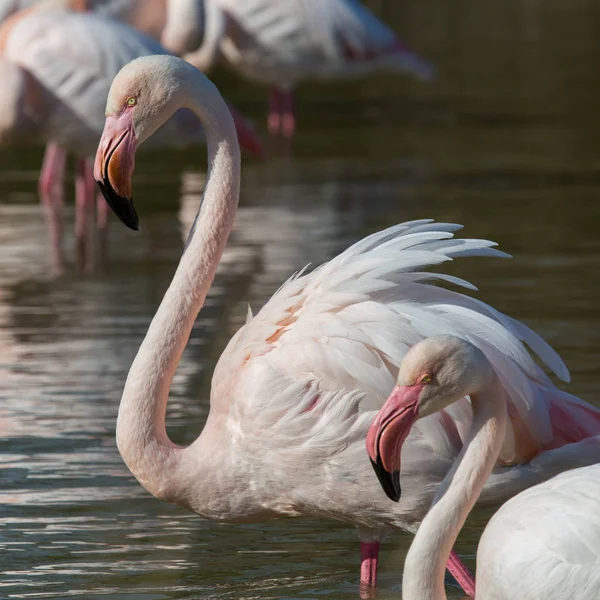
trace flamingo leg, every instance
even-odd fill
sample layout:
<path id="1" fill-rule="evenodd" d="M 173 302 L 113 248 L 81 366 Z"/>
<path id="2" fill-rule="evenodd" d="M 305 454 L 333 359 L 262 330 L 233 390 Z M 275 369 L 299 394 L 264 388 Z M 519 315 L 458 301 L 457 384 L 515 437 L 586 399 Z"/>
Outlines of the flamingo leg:
<path id="1" fill-rule="evenodd" d="M 282 109 L 282 93 L 278 88 L 274 87 L 270 89 L 269 98 L 269 111 L 267 123 L 269 134 L 276 135 L 280 134 L 282 117 L 281 113 Z"/>
<path id="2" fill-rule="evenodd" d="M 361 542 L 361 570 L 360 583 L 361 587 L 375 587 L 377 578 L 377 568 L 380 545 L 380 541 L 367 543 L 365 542 Z"/>
<path id="3" fill-rule="evenodd" d="M 52 260 L 53 272 L 58 275 L 63 272 L 64 264 L 64 260 L 62 248 L 62 212 L 64 201 L 64 189 L 61 186 L 50 193 L 41 192 L 42 205 L 49 238 Z"/>
<path id="4" fill-rule="evenodd" d="M 97 224 L 98 228 L 102 231 L 106 231 L 107 227 L 108 219 L 108 205 L 105 199 L 101 193 L 98 193 L 96 197 L 97 217 Z"/>
<path id="5" fill-rule="evenodd" d="M 91 246 L 92 241 L 90 233 L 91 225 L 91 210 L 94 204 L 95 194 L 95 186 L 93 178 L 93 171 L 91 170 L 89 160 L 84 158 L 78 158 L 76 166 L 75 191 L 75 231 L 79 264 L 88 270 L 91 266 L 90 264 L 92 251 Z"/>
<path id="6" fill-rule="evenodd" d="M 466 565 L 464 564 L 455 551 L 452 551 L 447 564 L 447 569 L 461 587 L 467 596 L 471 598 L 475 598 L 475 578 Z"/>
<path id="7" fill-rule="evenodd" d="M 49 142 L 46 146 L 38 187 L 39 192 L 43 199 L 47 199 L 52 198 L 57 186 L 62 185 L 64 179 L 64 175 L 66 159 L 66 150 L 58 144 L 54 142 Z"/>
<path id="8" fill-rule="evenodd" d="M 102 193 L 96 193 L 96 220 L 98 231 L 98 265 L 102 268 L 105 266 L 107 254 L 107 237 L 108 215 L 108 205 Z"/>
<path id="9" fill-rule="evenodd" d="M 108 220 L 108 205 L 102 193 L 98 192 L 96 195 L 96 220 L 97 226 L 100 231 L 106 231 Z M 93 177 L 93 165 L 89 163 L 91 181 L 95 188 Z M 94 191 L 91 192 L 94 194 Z"/>
<path id="10" fill-rule="evenodd" d="M 290 91 L 281 92 L 282 99 L 281 106 L 282 104 L 281 119 L 281 130 L 284 137 L 289 138 L 293 137 L 295 132 L 296 124 L 294 109 L 293 93 Z"/>

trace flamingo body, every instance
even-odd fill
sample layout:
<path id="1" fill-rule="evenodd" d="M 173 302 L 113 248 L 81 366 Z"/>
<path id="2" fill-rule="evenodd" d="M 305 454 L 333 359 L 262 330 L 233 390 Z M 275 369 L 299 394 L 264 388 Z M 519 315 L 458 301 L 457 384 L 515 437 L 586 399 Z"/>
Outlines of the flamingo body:
<path id="1" fill-rule="evenodd" d="M 477 595 L 487 600 L 535 600 L 542 598 L 549 600 L 562 600 L 569 598 L 580 600 L 596 600 L 600 587 L 600 465 L 593 465 L 563 473 L 543 483 L 522 492 L 504 504 L 492 518 L 486 527 L 479 544 L 477 555 Z"/>
<path id="2" fill-rule="evenodd" d="M 506 437 L 503 460 L 489 483 L 490 494 L 484 493 L 482 505 L 492 505 L 554 473 L 551 449 L 600 431 L 600 411 L 555 388 L 519 340 L 526 340 L 562 377 L 568 377 L 564 364 L 553 351 L 525 326 L 462 294 L 424 283 L 446 277 L 423 271 L 429 265 L 464 256 L 503 256 L 489 241 L 456 239 L 451 236 L 458 226 L 424 221 L 399 225 L 366 238 L 314 272 L 290 279 L 250 322 L 235 335 L 218 362 L 212 381 L 211 406 L 225 411 L 236 420 L 229 425 L 240 432 L 239 445 L 254 452 L 267 443 L 278 451 L 263 454 L 270 499 L 281 485 L 282 497 L 274 504 L 287 515 L 328 516 L 377 530 L 399 527 L 413 531 L 426 512 L 435 491 L 461 449 L 472 418 L 468 400 L 443 415 L 434 415 L 418 423 L 409 436 L 402 466 L 406 492 L 398 505 L 390 505 L 380 493 L 374 495 L 362 447 L 370 421 L 388 396 L 405 352 L 415 343 L 435 333 L 463 333 L 493 357 L 511 394 L 514 427 Z M 560 407 L 567 421 L 552 418 L 552 407 Z M 240 460 L 235 445 L 228 461 Z M 268 498 L 258 498 L 259 506 L 269 506 Z M 569 430 L 561 440 L 561 426 Z M 242 498 L 250 491 L 240 490 Z"/>
<path id="3" fill-rule="evenodd" d="M 213 3 L 226 13 L 227 25 L 220 47 L 223 56 L 232 66 L 251 78 L 286 89 L 308 78 L 344 78 L 361 77 L 376 71 L 388 71 L 409 72 L 420 78 L 429 79 L 433 73 L 430 65 L 418 57 L 401 43 L 394 31 L 372 14 L 366 7 L 356 0 L 253 0 L 238 2 L 234 0 L 208 0 L 209 5 Z"/>
<path id="4" fill-rule="evenodd" d="M 43 137 L 47 140 L 54 140 L 71 150 L 78 150 L 78 154 L 92 154 L 103 127 L 105 99 L 112 79 L 122 66 L 141 55 L 150 54 L 160 54 L 165 52 L 157 43 L 121 23 L 107 20 L 93 15 L 54 11 L 40 11 L 25 16 L 14 24 L 5 42 L 3 57 L 27 70 L 51 95 L 50 106 L 45 108 L 46 116 L 43 125 Z"/>
<path id="5" fill-rule="evenodd" d="M 423 80 L 431 79 L 433 72 L 432 66 L 403 44 L 393 31 L 357 0 L 248 0 L 244 2 L 233 0 L 205 0 L 204 33 L 202 45 L 198 50 L 184 57 L 201 70 L 207 70 L 220 55 L 233 68 L 248 78 L 273 86 L 270 104 L 269 128 L 273 133 L 294 134 L 295 124 L 291 91 L 301 80 L 316 79 L 355 78 L 382 71 L 411 74 Z"/>
<path id="6" fill-rule="evenodd" d="M 104 124 L 105 100 L 113 78 L 125 64 L 140 56 L 162 54 L 167 52 L 154 40 L 122 23 L 95 15 L 51 10 L 27 14 L 13 24 L 4 41 L 3 58 L 26 70 L 42 86 L 38 96 L 44 94 L 37 137 L 39 141 L 54 141 L 79 155 L 93 155 Z M 189 114 L 185 116 L 180 112 L 159 136 L 155 143 L 182 146 L 205 143 L 199 122 Z M 190 127 L 195 121 L 197 127 Z"/>

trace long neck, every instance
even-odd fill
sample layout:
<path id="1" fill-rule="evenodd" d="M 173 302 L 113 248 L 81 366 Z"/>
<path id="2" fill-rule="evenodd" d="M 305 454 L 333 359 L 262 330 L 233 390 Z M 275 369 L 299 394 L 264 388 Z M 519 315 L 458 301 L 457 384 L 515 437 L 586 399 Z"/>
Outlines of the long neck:
<path id="1" fill-rule="evenodd" d="M 234 124 L 230 113 L 216 88 L 198 72 L 198 78 L 189 83 L 186 106 L 194 111 L 204 124 L 207 141 L 209 167 L 203 200 L 175 275 L 151 324 L 128 375 L 118 414 L 116 437 L 119 450 L 129 468 L 144 487 L 159 498 L 176 499 L 178 482 L 174 475 L 186 452 L 186 448 L 179 447 L 170 441 L 166 433 L 165 420 L 166 409 L 172 378 L 188 340 L 194 321 L 202 307 L 233 225 L 239 197 L 240 173 L 240 155 Z"/>
<path id="2" fill-rule="evenodd" d="M 161 36 L 161 44 L 171 52 L 180 55 L 193 50 L 199 46 L 203 37 L 202 32 L 198 30 L 200 25 L 204 20 L 204 2 L 198 2 L 198 0 L 166 0 L 166 23 Z"/>
<path id="3" fill-rule="evenodd" d="M 202 71 L 206 72 L 213 66 L 217 58 L 221 41 L 225 34 L 226 30 L 226 16 L 216 2 L 204 2 L 204 33 L 201 45 L 192 52 L 185 54 L 184 58 L 189 62 Z"/>
<path id="4" fill-rule="evenodd" d="M 492 381 L 478 393 L 471 396 L 473 411 L 473 421 L 471 431 L 455 463 L 441 484 L 436 497 L 430 510 L 421 524 L 410 548 L 405 562 L 403 580 L 403 597 L 412 600 L 446 600 L 444 585 L 445 569 L 454 543 L 468 515 L 479 496 L 496 462 L 504 438 L 507 419 L 506 405 L 504 397 L 496 377 L 492 375 Z"/>

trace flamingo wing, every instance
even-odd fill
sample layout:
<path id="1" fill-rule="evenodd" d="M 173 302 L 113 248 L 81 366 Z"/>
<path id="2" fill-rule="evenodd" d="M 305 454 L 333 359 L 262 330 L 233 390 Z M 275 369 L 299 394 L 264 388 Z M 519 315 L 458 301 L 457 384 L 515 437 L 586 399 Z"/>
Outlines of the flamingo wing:
<path id="1" fill-rule="evenodd" d="M 493 363 L 507 393 L 513 426 L 508 431 L 502 458 L 506 463 L 523 462 L 555 443 L 557 414 L 551 408 L 559 406 L 565 436 L 572 442 L 600 429 L 599 412 L 587 404 L 558 390 L 528 351 L 527 345 L 549 369 L 565 381 L 570 376 L 562 360 L 545 342 L 524 325 L 469 296 L 430 283 L 449 283 L 473 290 L 472 285 L 453 276 L 428 272 L 427 268 L 464 256 L 506 256 L 490 241 L 453 238 L 458 225 L 422 220 L 399 225 L 367 237 L 310 274 L 301 273 L 288 280 L 255 317 L 234 336 L 215 369 L 211 402 L 217 411 L 221 405 L 260 429 L 279 426 L 282 439 L 293 421 L 303 422 L 314 444 L 351 417 L 359 437 L 392 389 L 401 360 L 409 347 L 427 336 L 449 334 L 462 337 L 477 345 Z M 436 452 L 447 457 L 455 457 L 470 426 L 471 412 L 468 398 L 448 410 L 419 421 L 419 429 Z"/>

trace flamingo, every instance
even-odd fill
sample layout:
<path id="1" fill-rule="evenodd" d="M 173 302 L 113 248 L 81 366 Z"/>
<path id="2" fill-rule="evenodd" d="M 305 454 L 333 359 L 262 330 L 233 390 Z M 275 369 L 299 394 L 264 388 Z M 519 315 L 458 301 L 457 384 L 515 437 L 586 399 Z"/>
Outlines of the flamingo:
<path id="1" fill-rule="evenodd" d="M 515 444 L 507 444 L 506 432 L 514 423 L 505 373 L 492 348 L 482 349 L 467 339 L 449 335 L 431 337 L 416 344 L 406 355 L 401 365 L 396 386 L 374 421 L 367 436 L 367 450 L 384 490 L 393 501 L 400 498 L 400 451 L 412 428 L 421 419 L 467 404 L 470 396 L 470 428 L 458 457 L 439 488 L 431 508 L 421 524 L 406 557 L 403 578 L 403 596 L 412 600 L 445 600 L 444 568 L 456 538 L 499 458 L 515 451 Z M 586 429 L 573 429 L 566 411 L 561 424 L 562 407 L 556 406 L 557 436 L 530 464 L 546 470 L 551 463 L 565 469 L 589 465 L 563 474 L 522 492 L 502 506 L 485 528 L 477 554 L 477 597 L 489 600 L 562 600 L 569 598 L 592 600 L 597 598 L 600 582 L 600 464 L 600 437 L 586 437 Z M 580 423 L 598 424 L 598 410 L 571 396 L 568 400 L 570 411 L 580 414 Z"/>
<path id="2" fill-rule="evenodd" d="M 221 56 L 233 68 L 248 78 L 271 85 L 269 105 L 268 128 L 271 133 L 292 137 L 296 124 L 293 107 L 292 89 L 300 82 L 309 79 L 355 78 L 378 72 L 408 73 L 426 81 L 432 78 L 433 68 L 400 40 L 393 31 L 357 0 L 226 0 L 205 0 L 203 42 L 199 49 L 184 57 L 204 72 Z"/>
<path id="3" fill-rule="evenodd" d="M 378 485 L 363 448 L 370 422 L 393 388 L 399 365 L 409 346 L 437 332 L 468 333 L 481 348 L 491 348 L 506 372 L 513 423 L 505 435 L 507 447 L 514 446 L 504 468 L 490 478 L 482 503 L 493 504 L 545 479 L 552 466 L 520 465 L 533 458 L 554 438 L 561 444 L 560 433 L 570 427 L 585 435 L 600 432 L 600 411 L 576 401 L 555 387 L 526 350 L 524 342 L 562 378 L 569 378 L 563 361 L 545 342 L 524 325 L 463 294 L 427 284 L 435 280 L 474 289 L 470 284 L 453 276 L 423 272 L 426 267 L 464 256 L 506 256 L 490 241 L 453 238 L 458 225 L 422 220 L 401 224 L 365 238 L 313 272 L 295 274 L 232 338 L 214 370 L 207 423 L 198 438 L 188 446 L 177 446 L 168 437 L 164 421 L 170 385 L 195 320 L 202 307 L 235 219 L 240 187 L 240 159 L 233 121 L 216 87 L 191 64 L 172 56 L 140 57 L 123 68 L 112 83 L 107 102 L 107 118 L 94 165 L 94 175 L 113 210 L 128 228 L 139 228 L 131 184 L 135 152 L 170 115 L 183 106 L 193 110 L 204 124 L 208 153 L 208 174 L 202 202 L 190 231 L 181 261 L 129 371 L 117 417 L 116 436 L 118 448 L 132 474 L 151 494 L 217 521 L 250 522 L 277 516 L 315 516 L 333 518 L 356 526 L 361 543 L 361 585 L 375 585 L 380 537 L 396 527 L 414 532 L 459 450 L 466 430 L 467 406 L 459 413 L 441 413 L 426 420 L 407 446 L 404 474 L 411 483 L 401 504 L 391 503 Z M 470 580 L 459 558 L 452 554 L 448 566 L 468 588 Z"/>
<path id="4" fill-rule="evenodd" d="M 0 75 L 4 84 L 0 100 L 0 142 L 4 144 L 42 142 L 47 144 L 39 182 L 41 197 L 51 203 L 64 179 L 66 152 L 71 151 L 78 156 L 76 182 L 76 234 L 80 242 L 86 238 L 85 212 L 93 202 L 94 190 L 91 157 L 95 152 L 104 125 L 104 104 L 112 80 L 121 67 L 140 55 L 167 53 L 160 45 L 125 24 L 95 15 L 57 10 L 30 10 L 15 14 L 0 30 Z M 179 111 L 162 130 L 155 144 L 182 147 L 205 144 L 202 126 L 190 111 Z M 242 145 L 256 155 L 263 155 L 260 142 L 247 122 L 235 112 L 236 123 Z M 100 228 L 104 228 L 106 219 L 106 205 L 103 200 L 98 206 Z"/>

